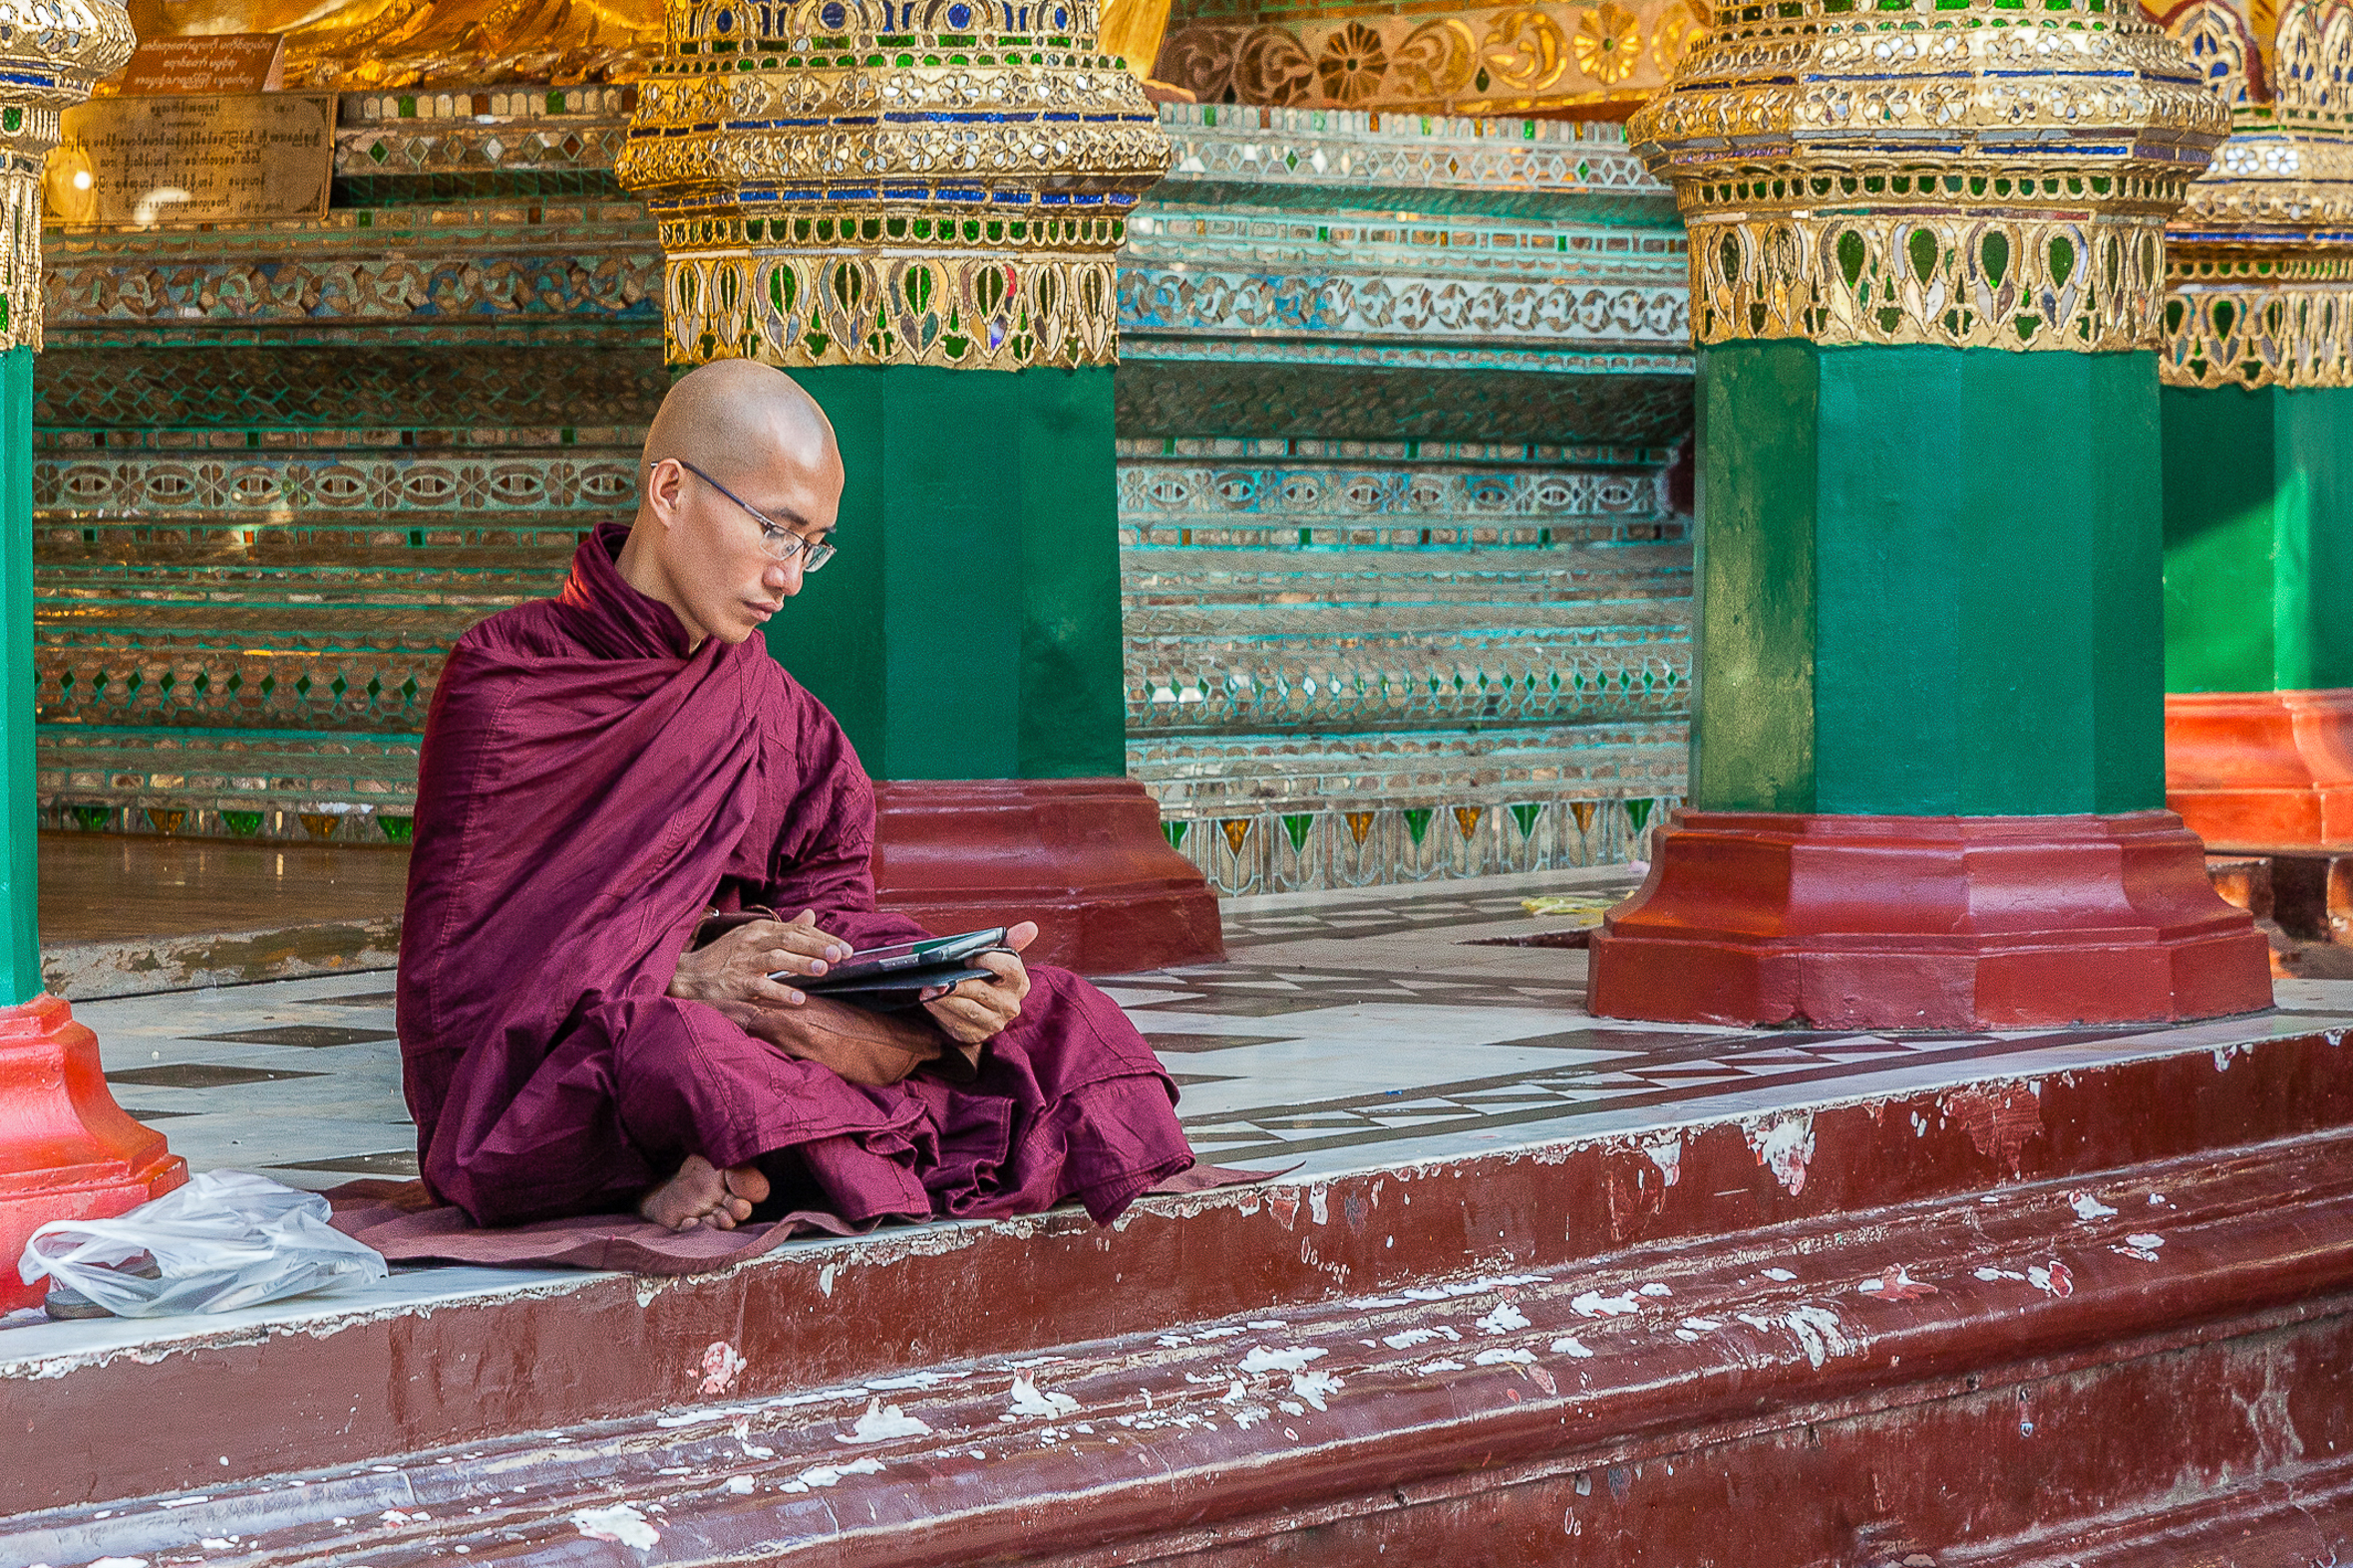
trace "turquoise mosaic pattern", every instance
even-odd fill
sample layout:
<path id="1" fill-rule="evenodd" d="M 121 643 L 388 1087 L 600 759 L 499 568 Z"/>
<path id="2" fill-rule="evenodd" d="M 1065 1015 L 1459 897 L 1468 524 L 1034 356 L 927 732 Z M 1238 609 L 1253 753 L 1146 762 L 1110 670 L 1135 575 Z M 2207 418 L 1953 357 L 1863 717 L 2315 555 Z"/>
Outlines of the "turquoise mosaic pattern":
<path id="1" fill-rule="evenodd" d="M 1680 803 L 1680 797 L 1614 796 L 1582 792 L 1517 800 L 1499 806 L 1470 803 L 1441 806 L 1380 805 L 1269 812 L 1203 819 L 1170 816 L 1163 825 L 1172 843 L 1226 894 L 1313 890 L 1557 869 L 1622 862 L 1642 856 L 1647 826 Z"/>
<path id="2" fill-rule="evenodd" d="M 441 450 L 418 451 L 412 431 L 174 432 L 42 431 L 36 462 L 36 692 L 43 800 L 57 825 L 297 838 L 403 837 L 414 785 L 417 738 L 447 648 L 484 613 L 549 591 L 581 534 L 606 517 L 633 510 L 635 427 L 435 432 Z"/>
<path id="3" fill-rule="evenodd" d="M 1587 864 L 1626 857 L 1633 838 L 1594 801 L 1679 797 L 1690 683 L 1688 520 L 1666 506 L 1653 455 L 1641 451 L 1432 444 L 1124 440 L 1121 472 L 1131 771 L 1160 796 L 1174 841 L 1226 892 L 1276 891 Z"/>
<path id="4" fill-rule="evenodd" d="M 1131 770 L 1163 799 L 1171 838 L 1227 891 L 1373 883 L 1626 858 L 1655 805 L 1681 795 L 1688 671 L 1689 522 L 1665 506 L 1659 471 L 1690 427 L 1680 229 L 1613 133 L 1545 126 L 1517 140 L 1445 120 L 1372 129 L 1363 116 L 1170 110 L 1184 163 L 1139 210 L 1139 249 L 1122 275 L 1121 489 Z M 135 235 L 51 232 L 50 345 L 38 372 L 36 498 L 41 790 L 53 827 L 383 842 L 408 834 L 421 721 L 447 646 L 482 614 L 550 591 L 586 530 L 633 510 L 636 450 L 662 391 L 658 251 L 641 207 L 600 197 L 623 113 L 617 88 L 552 108 L 539 94 L 347 97 L 328 220 Z"/>
<path id="5" fill-rule="evenodd" d="M 1120 430 L 1132 435 L 1615 443 L 1672 447 L 1691 429 L 1687 254 L 1671 205 L 1612 128 L 1518 121 L 1471 121 L 1212 106 L 1174 108 L 1165 116 L 1178 155 L 1175 169 L 1133 217 L 1119 276 L 1122 358 L 1118 384 Z"/>
<path id="6" fill-rule="evenodd" d="M 1646 227 L 1680 244 L 1682 231 L 1670 191 L 1652 178 L 1614 125 L 1499 118 L 1478 119 L 1226 105 L 1169 106 L 1161 114 L 1176 156 L 1168 181 L 1151 192 L 1153 205 L 1170 201 L 1174 187 L 1233 196 L 1248 204 L 1347 213 L 1440 217 L 1464 212 L 1508 213 Z"/>
<path id="7" fill-rule="evenodd" d="M 418 200 L 498 196 L 623 199 L 611 166 L 626 137 L 625 117 L 634 104 L 634 88 L 587 86 L 564 89 L 502 89 L 479 92 L 351 95 L 344 100 L 332 198 L 334 206 L 366 207 L 410 204 Z"/>
<path id="8" fill-rule="evenodd" d="M 632 348 L 574 348 L 556 357 L 523 345 L 474 347 L 462 355 L 423 354 L 409 348 L 313 347 L 292 355 L 272 347 L 183 345 L 166 354 L 143 349 L 70 347 L 44 355 L 39 370 L 34 421 L 56 435 L 55 450 L 75 450 L 67 432 L 86 433 L 93 449 L 122 448 L 126 432 L 159 451 L 202 445 L 208 452 L 317 450 L 368 444 L 351 432 L 400 432 L 428 413 L 446 446 L 463 431 L 470 446 L 483 447 L 482 433 L 506 428 L 507 446 L 545 440 L 550 413 L 564 421 L 552 429 L 557 446 L 611 444 L 616 428 L 642 428 L 670 385 L 659 355 Z M 225 447 L 213 436 L 222 430 L 238 433 Z"/>

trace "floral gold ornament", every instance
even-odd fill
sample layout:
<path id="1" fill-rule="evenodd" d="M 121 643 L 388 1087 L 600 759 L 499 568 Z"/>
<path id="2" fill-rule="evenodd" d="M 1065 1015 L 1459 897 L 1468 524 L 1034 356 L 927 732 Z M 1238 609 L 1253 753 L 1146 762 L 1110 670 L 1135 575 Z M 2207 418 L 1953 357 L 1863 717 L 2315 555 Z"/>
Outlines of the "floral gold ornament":
<path id="1" fill-rule="evenodd" d="M 2161 374 L 2169 384 L 2186 387 L 2353 387 L 2353 246 L 2345 237 L 2353 207 L 2353 3 L 2255 0 L 2243 12 L 2217 0 L 2189 0 L 2160 18 L 2229 108 L 2232 135 L 2168 230 L 2169 284 Z"/>
<path id="2" fill-rule="evenodd" d="M 1416 9 L 1303 19 L 1261 12 L 1256 23 L 1178 15 L 1152 74 L 1207 103 L 1500 116 L 1638 103 L 1664 89 L 1682 55 L 1707 33 L 1708 13 L 1698 0 L 1604 0 L 1598 4 L 1558 3 L 1454 9 L 1435 15 Z"/>
<path id="3" fill-rule="evenodd" d="M 2089 352 L 2156 348 L 2162 340 L 2165 224 L 2227 132 L 2227 116 L 2184 51 L 2130 6 L 2107 0 L 2048 0 L 2033 12 L 1994 0 L 1799 0 L 1778 6 L 1723 9 L 1711 37 L 1685 58 L 1673 88 L 1635 114 L 1627 135 L 1655 174 L 1673 185 L 1690 233 L 1694 337 L 1703 344 L 1754 338 L 1805 338 L 1821 344 L 1911 344 Z"/>
<path id="4" fill-rule="evenodd" d="M 1327 99 L 1352 107 L 1369 99 L 1376 90 L 1389 62 L 1378 33 L 1358 23 L 1347 24 L 1326 41 L 1316 70 Z"/>
<path id="5" fill-rule="evenodd" d="M 639 88 L 636 112 L 615 171 L 655 217 L 667 263 L 666 352 L 674 365 L 742 356 L 788 366 L 914 364 L 999 369 L 1110 364 L 1116 357 L 1115 258 L 1132 204 L 1169 166 L 1169 145 L 1137 79 L 1096 48 L 1093 0 L 799 0 L 788 4 L 671 0 L 667 53 Z"/>
<path id="6" fill-rule="evenodd" d="M 1613 85 L 1630 76 L 1639 64 L 1640 55 L 1637 19 L 1631 11 L 1612 0 L 1607 0 L 1580 19 L 1573 46 L 1577 65 L 1596 80 Z"/>

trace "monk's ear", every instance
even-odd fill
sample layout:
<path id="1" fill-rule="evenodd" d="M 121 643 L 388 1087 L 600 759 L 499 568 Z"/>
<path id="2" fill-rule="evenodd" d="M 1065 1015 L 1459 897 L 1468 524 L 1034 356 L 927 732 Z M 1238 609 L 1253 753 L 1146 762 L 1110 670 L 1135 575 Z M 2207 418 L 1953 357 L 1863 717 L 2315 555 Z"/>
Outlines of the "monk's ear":
<path id="1" fill-rule="evenodd" d="M 676 460 L 663 459 L 649 465 L 645 479 L 645 499 L 651 510 L 667 526 L 675 520 L 675 513 L 682 502 L 686 476 L 684 469 Z"/>

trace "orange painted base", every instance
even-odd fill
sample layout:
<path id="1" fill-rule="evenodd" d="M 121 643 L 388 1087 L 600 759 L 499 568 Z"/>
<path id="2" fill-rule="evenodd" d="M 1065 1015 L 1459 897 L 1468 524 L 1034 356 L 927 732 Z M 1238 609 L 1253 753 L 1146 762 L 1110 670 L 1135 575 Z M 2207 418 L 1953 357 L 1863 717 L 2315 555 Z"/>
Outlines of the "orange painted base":
<path id="1" fill-rule="evenodd" d="M 40 1304 L 47 1285 L 24 1286 L 16 1264 L 32 1231 L 52 1219 L 113 1216 L 176 1188 L 188 1178 L 184 1160 L 168 1151 L 165 1135 L 132 1119 L 115 1103 L 102 1073 L 96 1036 L 74 1020 L 66 1002 L 51 995 L 0 1011 L 0 1311 Z"/>
<path id="2" fill-rule="evenodd" d="M 1609 915 L 1591 942 L 1589 1007 L 1602 1016 L 1724 1024 L 1883 1030 L 2018 1028 L 2204 1018 L 2258 1010 L 2272 1005 L 2266 943 L 2248 916 L 2212 891 L 2198 842 L 2171 812 L 2035 817 L 1898 817 L 1684 811 L 1657 833 L 1647 882 Z"/>
<path id="3" fill-rule="evenodd" d="M 880 903 L 946 933 L 1028 919 L 1038 921 L 1042 934 L 1028 956 L 1090 974 L 1111 974 L 1223 959 L 1217 900 L 1199 871 L 1167 844 L 1157 803 L 1142 785 L 1125 778 L 1041 781 L 935 781 L 878 783 L 874 872 Z"/>
<path id="4" fill-rule="evenodd" d="M 2353 845 L 2353 689 L 2168 695 L 2166 701 L 2168 803 L 2211 848 L 2238 850 Z"/>

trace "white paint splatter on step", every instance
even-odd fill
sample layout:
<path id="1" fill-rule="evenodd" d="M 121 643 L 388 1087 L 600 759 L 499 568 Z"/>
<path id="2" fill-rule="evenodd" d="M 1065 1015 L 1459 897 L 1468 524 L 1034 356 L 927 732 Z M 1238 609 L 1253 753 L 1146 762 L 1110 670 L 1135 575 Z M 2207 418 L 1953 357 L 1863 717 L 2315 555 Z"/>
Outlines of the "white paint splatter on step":
<path id="1" fill-rule="evenodd" d="M 878 1397 L 870 1402 L 849 1432 L 836 1434 L 836 1441 L 845 1443 L 866 1443 L 929 1434 L 932 1429 L 919 1418 L 904 1414 L 899 1406 L 885 1406 Z M 1076 1409 L 1076 1401 L 1070 1401 L 1071 1408 Z"/>
<path id="2" fill-rule="evenodd" d="M 570 1520 L 584 1537 L 625 1545 L 640 1551 L 650 1550 L 660 1541 L 659 1533 L 636 1507 L 623 1503 L 600 1508 L 584 1508 L 571 1513 Z"/>

